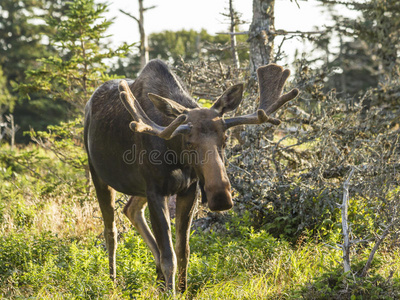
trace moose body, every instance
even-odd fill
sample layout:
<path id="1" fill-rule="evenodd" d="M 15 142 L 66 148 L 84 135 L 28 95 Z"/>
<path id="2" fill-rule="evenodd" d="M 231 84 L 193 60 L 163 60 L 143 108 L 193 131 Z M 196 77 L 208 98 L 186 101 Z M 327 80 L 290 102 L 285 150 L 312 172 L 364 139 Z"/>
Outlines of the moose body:
<path id="1" fill-rule="evenodd" d="M 115 280 L 116 274 L 115 262 L 117 243 L 117 233 L 114 216 L 115 190 L 131 196 L 123 211 L 141 235 L 155 257 L 157 276 L 157 280 L 163 283 L 168 290 L 175 290 L 175 274 L 178 270 L 178 286 L 180 291 L 184 291 L 186 287 L 189 252 L 190 227 L 200 187 L 210 209 L 214 211 L 229 210 L 233 205 L 228 177 L 224 165 L 225 131 L 230 127 L 245 124 L 259 124 L 264 122 L 279 123 L 279 121 L 266 116 L 297 95 L 298 91 L 294 90 L 287 94 L 280 96 L 289 71 L 273 64 L 269 70 L 272 83 L 266 84 L 272 88 L 266 101 L 260 84 L 260 108 L 255 114 L 225 119 L 221 118 L 224 113 L 235 109 L 242 99 L 243 85 L 235 85 L 227 89 L 210 109 L 200 107 L 188 94 L 179 78 L 161 60 L 153 60 L 146 65 L 136 80 L 113 80 L 105 83 L 96 90 L 86 105 L 84 137 L 90 168 L 105 226 L 104 232 L 109 258 L 110 276 Z M 170 220 L 167 203 L 168 196 L 176 194 L 176 240 L 175 251 L 172 243 Z M 148 227 L 143 213 L 148 204 L 152 231 Z"/>

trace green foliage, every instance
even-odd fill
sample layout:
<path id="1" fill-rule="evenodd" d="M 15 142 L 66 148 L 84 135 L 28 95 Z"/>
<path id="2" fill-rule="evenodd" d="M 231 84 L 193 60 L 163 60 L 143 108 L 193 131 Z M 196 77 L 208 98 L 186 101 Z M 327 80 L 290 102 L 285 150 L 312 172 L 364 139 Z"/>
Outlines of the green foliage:
<path id="1" fill-rule="evenodd" d="M 198 228 L 191 236 L 191 254 L 187 292 L 175 298 L 214 299 L 378 299 L 400 298 L 399 271 L 396 267 L 400 262 L 396 238 L 385 240 L 365 277 L 358 278 L 374 243 L 362 243 L 352 246 L 352 274 L 342 274 L 342 252 L 332 247 L 341 242 L 341 214 L 337 204 L 343 195 L 343 182 L 351 168 L 356 167 L 350 186 L 350 202 L 348 214 L 353 239 L 367 239 L 381 234 L 384 227 L 398 233 L 399 166 L 399 74 L 397 64 L 398 19 L 393 17 L 399 6 L 393 1 L 370 0 L 364 3 L 349 2 L 362 11 L 362 18 L 346 24 L 338 21 L 336 29 L 340 32 L 353 32 L 354 41 L 342 44 L 341 52 L 328 66 L 341 67 L 345 76 L 326 68 L 313 69 L 307 60 L 295 61 L 292 85 L 302 90 L 301 97 L 275 115 L 285 122 L 274 130 L 268 125 L 247 127 L 231 133 L 231 144 L 227 156 L 228 170 L 235 197 L 234 211 L 224 214 L 214 214 L 204 232 Z M 94 194 L 88 188 L 86 158 L 82 144 L 82 123 L 79 119 L 48 127 L 48 131 L 32 130 L 29 135 L 40 147 L 31 146 L 10 151 L 5 145 L 0 150 L 0 298 L 75 298 L 88 299 L 109 298 L 166 299 L 156 288 L 154 259 L 143 241 L 134 230 L 126 232 L 128 221 L 121 218 L 121 210 L 116 210 L 120 244 L 117 253 L 117 281 L 115 285 L 109 280 L 107 256 L 102 234 L 103 225 Z M 108 78 L 105 60 L 125 52 L 126 47 L 112 51 L 103 43 L 104 33 L 110 22 L 102 17 L 108 6 L 90 0 L 70 1 L 60 20 L 61 1 L 55 2 L 45 26 L 37 20 L 33 12 L 45 13 L 44 1 L 5 1 L 1 4 L 16 21 L 11 26 L 6 14 L 0 14 L 0 42 L 3 47 L 6 39 L 13 48 L 7 48 L 14 61 L 0 55 L 0 59 L 7 82 L 0 77 L 0 103 L 11 103 L 9 94 L 1 92 L 29 66 L 29 82 L 20 81 L 20 90 L 33 92 L 31 103 L 42 120 L 60 110 L 59 99 L 70 104 L 61 109 L 71 116 L 79 112 L 95 87 Z M 173 62 L 194 95 L 200 96 L 202 104 L 209 105 L 209 98 L 217 98 L 226 87 L 240 81 L 247 81 L 249 75 L 223 64 L 231 57 L 226 48 L 228 36 L 212 36 L 204 31 L 165 32 L 150 35 L 151 55 Z M 252 113 L 257 105 L 257 92 L 250 83 L 237 114 Z M 333 86 L 339 87 L 345 78 L 346 92 L 359 95 L 354 99 L 329 89 Z M 51 47 L 42 46 L 36 33 L 42 31 L 50 34 Z M 30 38 L 13 38 L 31 35 L 31 54 L 27 45 L 18 49 L 18 43 Z M 329 35 L 318 43 L 329 51 Z M 7 37 L 2 28 L 9 28 L 12 35 Z M 53 101 L 51 108 L 42 98 Z M 246 48 L 240 59 L 247 59 Z M 46 54 L 53 48 L 57 54 Z"/>
<path id="2" fill-rule="evenodd" d="M 72 164 L 66 164 L 61 161 L 54 155 L 44 154 L 42 150 L 32 148 L 22 151 L 11 151 L 3 147 L 0 152 L 0 167 L 2 171 L 0 177 L 4 183 L 0 188 L 1 194 L 0 198 L 4 205 L 10 209 L 11 214 L 10 218 L 19 220 L 22 213 L 22 221 L 25 215 L 29 213 L 29 209 L 35 209 L 35 206 L 28 205 L 28 209 L 24 208 L 24 203 L 17 202 L 26 197 L 37 199 L 57 195 L 72 196 L 72 195 L 84 197 L 87 184 L 84 172 L 81 165 L 77 165 L 80 169 L 71 168 Z M 78 157 L 73 162 L 81 162 Z M 35 205 L 41 205 L 35 201 Z"/>
<path id="3" fill-rule="evenodd" d="M 59 173 L 59 165 L 53 164 L 47 165 L 46 167 L 49 172 L 50 179 L 36 172 L 38 180 L 44 180 L 44 183 L 47 183 L 48 190 L 55 188 L 48 184 L 53 182 L 58 185 L 61 180 L 65 184 L 70 185 L 71 188 L 76 190 L 77 193 L 82 194 L 86 191 L 90 190 L 89 184 L 90 184 L 87 156 L 83 143 L 83 127 L 82 120 L 79 118 L 68 122 L 63 122 L 59 125 L 51 125 L 47 127 L 47 131 L 36 131 L 32 129 L 30 132 L 26 132 L 35 143 L 41 148 L 49 151 L 66 167 L 71 168 L 72 173 L 76 172 L 75 178 L 71 181 L 65 179 L 58 175 Z M 33 159 L 37 155 L 33 155 L 28 158 Z M 28 165 L 36 165 L 33 162 L 29 162 Z M 21 165 L 26 165 L 26 162 L 22 162 Z M 59 180 L 54 181 L 55 177 Z"/>
<path id="4" fill-rule="evenodd" d="M 287 243 L 278 241 L 264 231 L 255 232 L 252 227 L 244 226 L 239 226 L 234 229 L 235 225 L 232 223 L 229 231 L 225 231 L 218 233 L 212 231 L 208 234 L 201 233 L 192 235 L 191 240 L 191 246 L 198 251 L 192 253 L 188 283 L 193 291 L 197 291 L 200 286 L 206 284 L 213 284 L 234 277 L 245 277 L 249 274 L 262 274 L 268 270 L 268 263 L 276 248 L 287 247 Z M 200 245 L 208 245 L 204 248 Z"/>
<path id="5" fill-rule="evenodd" d="M 389 72 L 397 67 L 398 61 L 398 50 L 396 46 L 400 40 L 400 20 L 394 16 L 400 12 L 400 7 L 398 1 L 394 0 L 370 0 L 363 3 L 359 3 L 355 1 L 352 4 L 352 9 L 357 10 L 362 12 L 362 18 L 354 22 L 350 22 L 351 26 L 355 31 L 356 34 L 363 40 L 367 42 L 383 67 L 385 72 Z"/>
<path id="6" fill-rule="evenodd" d="M 30 69 L 27 73 L 27 83 L 22 83 L 17 87 L 23 95 L 38 92 L 49 95 L 55 100 L 62 100 L 71 103 L 82 112 L 85 105 L 91 94 L 101 82 L 111 78 L 104 73 L 107 69 L 104 60 L 117 56 L 125 55 L 129 48 L 127 44 L 112 51 L 103 41 L 105 32 L 112 23 L 102 17 L 107 10 L 107 4 L 97 4 L 92 0 L 75 0 L 67 3 L 67 8 L 65 12 L 65 18 L 61 20 L 54 18 L 47 18 L 47 27 L 56 28 L 56 33 L 49 38 L 54 48 L 58 51 L 58 55 L 51 56 L 37 60 L 41 67 Z"/>
<path id="7" fill-rule="evenodd" d="M 101 248 L 97 247 L 92 243 L 84 243 L 68 240 L 61 240 L 51 233 L 45 232 L 37 236 L 29 236 L 22 234 L 16 234 L 1 238 L 0 249 L 1 291 L 3 296 L 8 297 L 36 295 L 41 296 L 47 295 L 88 299 L 94 299 L 108 294 L 112 287 L 107 275 L 108 261 Z M 11 289 L 6 289 L 14 286 L 19 288 L 17 293 Z"/>
<path id="8" fill-rule="evenodd" d="M 158 33 L 154 33 L 149 36 L 150 56 L 156 58 L 160 58 L 169 61 L 177 62 L 180 58 L 187 62 L 202 57 L 212 56 L 214 55 L 218 57 L 222 60 L 231 59 L 231 55 L 229 51 L 223 51 L 218 48 L 226 47 L 230 40 L 228 35 L 211 35 L 203 29 L 199 32 L 192 30 L 187 31 L 183 30 L 175 32 L 171 31 L 165 31 Z M 240 56 L 240 60 L 248 59 L 248 51 L 239 51 Z M 239 42 L 246 39 L 240 36 Z"/>
<path id="9" fill-rule="evenodd" d="M 32 140 L 42 147 L 51 151 L 64 163 L 77 169 L 87 169 L 87 156 L 83 144 L 83 127 L 82 120 L 79 118 L 68 122 L 63 122 L 59 125 L 51 125 L 47 127 L 48 131 L 35 131 L 32 129 L 29 133 Z"/>
<path id="10" fill-rule="evenodd" d="M 2 0 L 0 6 L 2 12 L 0 15 L 0 62 L 7 80 L 7 86 L 10 87 L 8 82 L 13 81 L 17 82 L 21 81 L 25 78 L 24 71 L 35 66 L 36 59 L 40 58 L 47 54 L 49 50 L 42 40 L 42 36 L 50 35 L 54 32 L 54 28 L 44 27 L 40 19 L 47 14 L 51 14 L 55 17 L 60 15 L 58 13 L 61 9 L 61 0 L 55 1 L 51 0 L 23 0 L 19 1 L 7 0 Z"/>
<path id="11" fill-rule="evenodd" d="M 394 0 L 370 0 L 364 1 L 348 0 L 344 1 L 330 0 L 318 0 L 325 4 L 330 4 L 329 8 L 335 23 L 324 35 L 322 44 L 320 39 L 316 39 L 315 43 L 326 51 L 324 59 L 330 67 L 334 66 L 339 67 L 339 71 L 330 82 L 341 92 L 353 94 L 359 92 L 359 89 L 364 89 L 375 86 L 383 81 L 392 80 L 399 77 L 398 58 L 398 45 L 400 41 L 400 20 L 394 16 L 400 12 L 400 7 L 398 1 Z M 339 53 L 332 53 L 331 49 L 335 42 L 332 37 L 326 37 L 332 34 L 340 36 L 340 46 Z M 340 10 L 341 6 L 345 6 L 349 9 L 358 14 L 358 17 L 344 17 Z M 329 58 L 333 54 L 336 58 L 330 63 Z M 332 4 L 338 4 L 333 7 Z M 351 38 L 349 40 L 344 37 Z"/>
<path id="12" fill-rule="evenodd" d="M 227 63 L 232 60 L 231 53 L 229 50 L 229 35 L 211 35 L 204 29 L 200 31 L 190 30 L 185 30 L 173 31 L 167 30 L 157 33 L 153 33 L 149 35 L 149 55 L 150 59 L 157 58 L 161 59 L 176 65 L 182 62 L 190 62 L 198 60 L 205 60 L 214 59 Z M 113 73 L 127 77 L 134 77 L 140 70 L 140 57 L 137 55 L 131 55 L 126 59 L 120 59 L 113 68 Z M 243 62 L 247 61 L 249 57 L 248 48 L 240 46 L 238 50 L 239 60 Z M 238 43 L 243 44 L 247 41 L 247 36 L 241 35 L 237 37 Z"/>
<path id="13" fill-rule="evenodd" d="M 13 112 L 15 123 L 19 125 L 20 129 L 16 135 L 16 142 L 22 144 L 27 144 L 31 141 L 28 135 L 24 135 L 24 132 L 29 131 L 31 127 L 38 131 L 45 131 L 50 124 L 57 124 L 68 121 L 72 115 L 76 114 L 76 109 L 70 104 L 66 102 L 56 101 L 48 97 L 35 94 L 32 94 L 30 101 L 26 98 L 18 100 L 16 104 Z"/>
<path id="14" fill-rule="evenodd" d="M 12 111 L 14 107 L 16 99 L 9 91 L 7 87 L 7 82 L 6 78 L 3 73 L 1 66 L 0 67 L 0 113 L 1 113 L 7 108 L 11 110 Z"/>
<path id="15" fill-rule="evenodd" d="M 330 68 L 336 68 L 334 73 L 329 78 L 327 87 L 337 89 L 337 90 L 350 95 L 358 95 L 372 86 L 376 86 L 378 82 L 378 76 L 379 64 L 371 58 L 369 46 L 365 41 L 357 39 L 349 42 L 342 42 L 341 49 L 341 53 L 331 62 L 327 66 Z"/>
<path id="16" fill-rule="evenodd" d="M 0 90 L 5 91 L 0 93 L 6 96 L 6 99 L 0 100 L 1 108 L 1 113 L 5 110 L 12 111 L 16 107 L 17 120 L 19 125 L 21 125 L 19 115 L 21 107 L 21 103 L 15 103 L 17 96 L 13 88 L 17 83 L 25 81 L 25 71 L 31 68 L 37 67 L 36 60 L 51 53 L 52 49 L 45 42 L 45 37 L 53 34 L 54 28 L 48 27 L 44 27 L 41 19 L 45 16 L 52 15 L 56 18 L 59 18 L 61 13 L 63 0 L 52 1 L 48 0 L 25 0 L 19 1 L 5 0 L 0 3 L 1 14 L 0 15 L 0 65 L 4 74 L 4 83 L 0 82 Z M 38 99 L 34 95 L 33 99 Z M 25 111 L 28 108 L 24 107 Z"/>
<path id="17" fill-rule="evenodd" d="M 163 299 L 168 298 L 157 290 L 155 279 L 155 266 L 153 257 L 143 240 L 133 228 L 127 233 L 128 222 L 117 209 L 117 225 L 120 231 L 117 255 L 117 281 L 115 285 L 108 278 L 108 258 L 102 233 L 103 225 L 95 198 L 77 190 L 77 179 L 85 180 L 81 169 L 73 168 L 55 156 L 52 151 L 30 147 L 11 152 L 3 146 L 0 158 L 0 296 L 6 298 L 68 298 L 97 299 L 101 298 L 124 299 Z M 327 247 L 308 236 L 303 236 L 296 244 L 290 243 L 283 238 L 277 239 L 265 230 L 252 227 L 253 213 L 249 211 L 242 214 L 232 211 L 227 215 L 224 223 L 214 223 L 204 231 L 197 229 L 191 236 L 191 255 L 188 276 L 189 289 L 186 293 L 176 298 L 209 299 L 296 299 L 303 295 L 318 295 L 318 291 L 334 290 L 334 286 L 345 287 L 341 282 L 340 266 L 341 252 Z M 365 296 L 369 291 L 378 295 L 396 295 L 400 289 L 397 285 L 400 274 L 394 266 L 399 264 L 399 256 L 395 250 L 379 256 L 380 264 L 374 261 L 370 276 L 361 281 Z M 356 271 L 361 269 L 370 246 L 357 247 L 357 254 L 354 259 Z M 351 217 L 363 215 L 364 209 L 362 204 L 353 203 Z M 68 136 L 69 125 L 65 125 L 64 129 L 52 129 L 60 139 L 64 135 Z M 361 289 L 347 279 L 353 292 Z M 378 287 L 387 290 L 378 294 Z"/>
<path id="18" fill-rule="evenodd" d="M 310 283 L 293 293 L 294 298 L 299 297 L 306 299 L 349 299 L 353 300 L 360 299 L 396 299 L 400 297 L 400 282 L 391 278 L 387 279 L 377 272 L 383 262 L 376 260 L 371 269 L 371 273 L 369 277 L 365 278 L 353 277 L 351 274 L 343 273 L 343 268 L 339 266 L 323 273 L 314 278 L 312 283 Z M 352 269 L 361 271 L 361 270 L 366 261 L 359 261 L 352 266 Z"/>
<path id="19" fill-rule="evenodd" d="M 55 124 L 62 120 L 66 119 L 70 108 L 65 105 L 57 104 L 46 95 L 30 94 L 32 101 L 27 101 L 27 99 L 18 99 L 18 92 L 14 90 L 18 83 L 25 82 L 26 75 L 25 72 L 29 69 L 38 67 L 37 59 L 54 54 L 54 49 L 48 43 L 48 37 L 53 35 L 55 28 L 43 25 L 43 18 L 50 16 L 60 19 L 62 15 L 62 12 L 65 0 L 25 0 L 17 1 L 3 0 L 0 5 L 1 14 L 0 19 L 0 64 L 4 74 L 5 81 L 4 86 L 0 82 L 0 90 L 4 90 L 1 94 L 6 95 L 7 101 L 0 100 L 1 105 L 0 112 L 13 112 L 16 122 L 22 129 L 17 132 L 16 137 L 16 142 L 28 142 L 23 136 L 23 131 L 28 129 L 32 126 L 39 130 L 44 130 L 48 124 Z"/>
<path id="20" fill-rule="evenodd" d="M 63 111 L 54 109 L 54 106 L 46 102 L 46 97 L 40 97 L 40 99 L 35 95 L 31 95 L 36 104 L 32 105 L 21 100 L 17 100 L 18 96 L 16 91 L 12 89 L 16 84 L 25 80 L 25 71 L 31 68 L 36 68 L 37 64 L 36 60 L 52 52 L 52 48 L 46 44 L 46 37 L 54 33 L 54 28 L 47 27 L 43 26 L 42 18 L 47 15 L 52 15 L 59 18 L 61 13 L 63 0 L 23 0 L 19 1 L 5 0 L 0 3 L 0 69 L 2 69 L 2 76 L 0 76 L 0 114 L 12 112 L 15 118 L 15 122 L 22 128 L 27 130 L 31 125 L 42 129 L 46 126 L 40 127 L 43 123 L 55 123 L 64 118 L 65 107 L 62 107 Z M 36 106 L 39 102 L 49 108 L 49 112 L 43 110 L 39 111 Z M 21 129 L 15 137 L 18 142 L 23 141 Z M 40 116 L 32 120 L 32 115 Z"/>

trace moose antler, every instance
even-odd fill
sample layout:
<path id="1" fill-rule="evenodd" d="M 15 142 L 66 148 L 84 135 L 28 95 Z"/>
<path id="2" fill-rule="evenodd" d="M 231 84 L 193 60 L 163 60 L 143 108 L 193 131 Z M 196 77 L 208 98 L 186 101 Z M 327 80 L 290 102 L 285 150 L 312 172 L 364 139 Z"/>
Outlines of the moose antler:
<path id="1" fill-rule="evenodd" d="M 290 74 L 290 70 L 286 69 L 284 70 L 282 67 L 275 64 L 269 64 L 269 65 L 258 68 L 257 72 L 259 84 L 260 96 L 260 102 L 259 107 L 255 113 L 246 115 L 229 118 L 224 120 L 226 129 L 239 125 L 250 124 L 259 124 L 268 122 L 276 125 L 280 125 L 280 120 L 270 117 L 269 115 L 277 110 L 287 102 L 295 98 L 299 93 L 298 89 L 293 89 L 288 93 L 281 95 L 285 83 Z"/>
<path id="2" fill-rule="evenodd" d="M 187 117 L 185 114 L 180 115 L 172 122 L 166 127 L 161 126 L 157 124 L 149 118 L 140 105 L 132 93 L 127 82 L 125 80 L 121 80 L 119 84 L 120 99 L 128 111 L 134 119 L 130 124 L 130 129 L 135 132 L 139 132 L 154 135 L 160 137 L 164 139 L 170 139 L 174 137 L 178 134 L 186 133 L 186 132 L 190 131 L 191 125 L 189 124 L 181 124 L 186 121 Z"/>

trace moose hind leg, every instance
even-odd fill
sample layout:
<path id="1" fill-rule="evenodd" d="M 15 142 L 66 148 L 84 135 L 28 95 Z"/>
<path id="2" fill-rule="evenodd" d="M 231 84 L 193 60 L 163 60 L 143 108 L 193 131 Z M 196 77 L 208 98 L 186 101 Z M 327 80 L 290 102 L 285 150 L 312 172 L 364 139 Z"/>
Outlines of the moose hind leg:
<path id="1" fill-rule="evenodd" d="M 110 278 L 114 281 L 116 278 L 116 260 L 117 238 L 117 229 L 115 223 L 114 209 L 115 207 L 115 190 L 110 187 L 106 184 L 100 179 L 99 179 L 91 168 L 92 179 L 95 186 L 97 196 L 102 215 L 105 228 L 104 229 L 104 234 L 109 260 L 109 266 Z"/>
<path id="2" fill-rule="evenodd" d="M 124 207 L 123 212 L 128 218 L 142 237 L 145 242 L 150 249 L 155 259 L 156 266 L 157 272 L 157 281 L 165 281 L 161 268 L 160 261 L 160 253 L 155 239 L 146 221 L 144 213 L 147 205 L 147 198 L 144 197 L 132 196 L 128 202 Z"/>

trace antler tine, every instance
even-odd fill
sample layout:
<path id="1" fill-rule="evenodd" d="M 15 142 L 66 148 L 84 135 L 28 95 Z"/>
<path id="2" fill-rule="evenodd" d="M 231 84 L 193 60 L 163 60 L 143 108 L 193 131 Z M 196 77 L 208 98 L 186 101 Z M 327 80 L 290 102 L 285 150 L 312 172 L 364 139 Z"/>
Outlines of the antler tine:
<path id="1" fill-rule="evenodd" d="M 290 74 L 288 69 L 284 70 L 282 67 L 275 64 L 269 64 L 269 65 L 258 68 L 257 72 L 259 84 L 260 96 L 259 98 L 260 102 L 258 110 L 255 113 L 247 115 L 230 118 L 225 120 L 225 126 L 227 129 L 234 126 L 249 124 L 259 124 L 268 122 L 276 125 L 280 125 L 280 120 L 268 116 L 274 112 L 287 102 L 295 98 L 299 93 L 298 89 L 294 89 L 288 93 L 281 95 L 285 83 Z"/>
<path id="2" fill-rule="evenodd" d="M 134 120 L 129 125 L 131 130 L 135 132 L 139 132 L 154 135 L 160 137 L 164 139 L 170 139 L 174 137 L 178 134 L 187 133 L 185 132 L 190 131 L 191 124 L 182 124 L 187 120 L 187 116 L 183 114 L 178 116 L 177 118 L 166 127 L 161 126 L 152 121 L 147 115 L 142 108 L 132 93 L 127 82 L 124 79 L 119 83 L 120 99 L 129 113 L 130 113 Z"/>

